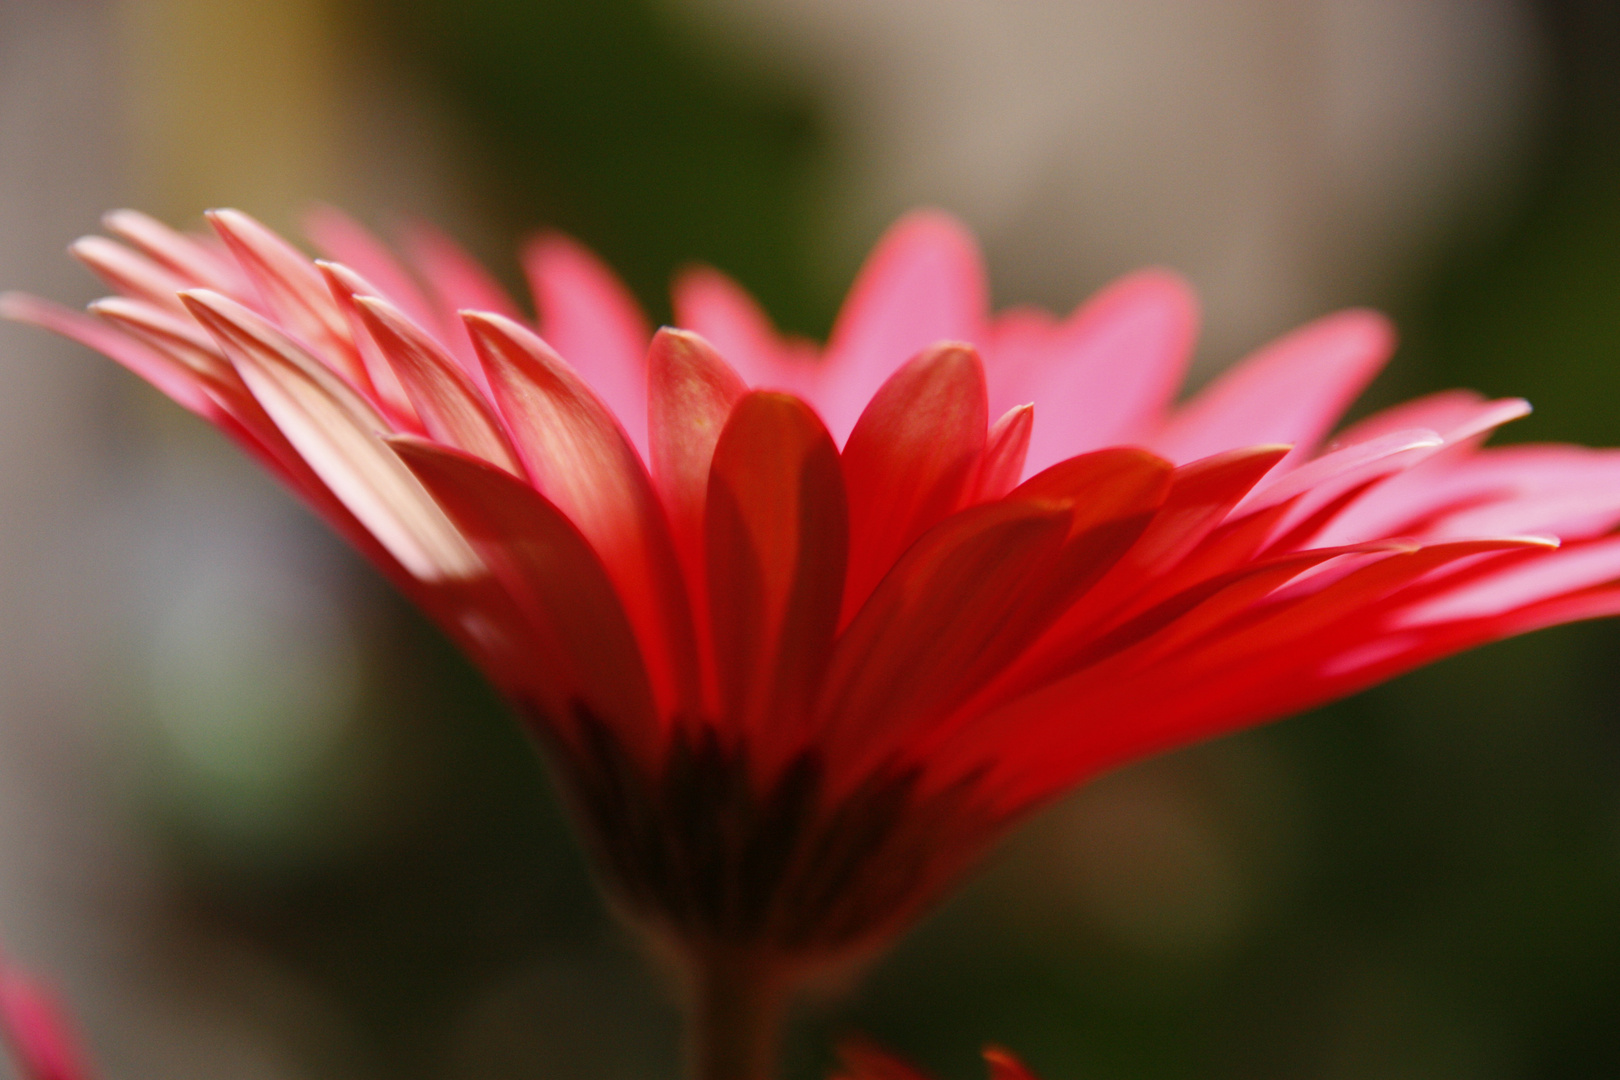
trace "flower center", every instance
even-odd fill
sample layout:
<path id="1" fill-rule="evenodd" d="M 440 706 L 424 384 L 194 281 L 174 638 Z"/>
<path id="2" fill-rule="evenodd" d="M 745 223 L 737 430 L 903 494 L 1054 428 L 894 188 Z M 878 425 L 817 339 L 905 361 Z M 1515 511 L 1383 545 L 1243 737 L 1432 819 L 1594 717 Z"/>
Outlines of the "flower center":
<path id="1" fill-rule="evenodd" d="M 541 723 L 565 788 L 608 884 L 634 917 L 674 936 L 687 950 L 708 951 L 745 947 L 795 963 L 834 960 L 875 947 L 903 927 L 981 856 L 1003 827 L 976 797 L 976 777 L 924 794 L 922 767 L 881 766 L 830 798 L 829 763 L 813 746 L 798 753 L 772 778 L 762 780 L 750 763 L 747 745 L 721 737 L 715 726 L 699 720 L 676 722 L 659 770 L 647 771 L 625 748 L 610 724 L 576 703 L 574 738 L 559 738 L 553 725 Z"/>

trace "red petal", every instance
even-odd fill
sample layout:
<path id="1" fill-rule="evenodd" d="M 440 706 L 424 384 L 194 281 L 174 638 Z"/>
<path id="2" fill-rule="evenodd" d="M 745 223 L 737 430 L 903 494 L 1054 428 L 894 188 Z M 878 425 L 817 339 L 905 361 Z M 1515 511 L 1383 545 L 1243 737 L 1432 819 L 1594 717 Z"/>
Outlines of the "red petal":
<path id="1" fill-rule="evenodd" d="M 451 517 L 534 626 L 538 637 L 528 644 L 542 653 L 513 677 L 544 684 L 549 699 L 535 704 L 545 707 L 550 720 L 568 730 L 576 702 L 584 704 L 591 714 L 613 724 L 647 764 L 656 763 L 658 716 L 635 636 L 610 580 L 588 542 L 557 508 L 525 483 L 487 464 L 420 440 L 397 437 L 388 442 Z"/>
<path id="2" fill-rule="evenodd" d="M 837 622 L 848 548 L 848 518 L 842 470 L 835 445 L 815 412 L 796 397 L 772 392 L 754 392 L 739 400 L 714 450 L 707 501 L 706 532 L 709 608 L 721 699 L 725 715 L 749 735 L 748 744 L 759 751 L 766 771 L 781 763 L 779 753 L 793 739 L 825 669 Z"/>
<path id="3" fill-rule="evenodd" d="M 695 707 L 698 700 L 697 662 L 689 608 L 668 528 L 644 467 L 611 414 L 572 369 L 535 333 L 499 315 L 468 312 L 463 317 L 485 367 L 494 398 L 528 474 L 590 541 L 612 578 L 636 630 L 659 703 L 667 715 L 678 709 Z"/>
<path id="4" fill-rule="evenodd" d="M 992 1045 L 984 1047 L 983 1056 L 989 1068 L 990 1080 L 1037 1080 L 1036 1076 L 1028 1069 L 1018 1057 L 1008 1050 L 999 1046 Z"/>
<path id="5" fill-rule="evenodd" d="M 1030 592 L 1044 587 L 1069 533 L 1073 508 L 1063 502 L 1005 501 L 968 509 L 940 524 L 907 552 L 840 637 L 817 710 L 820 727 L 817 740 L 843 778 L 853 782 L 878 754 L 894 751 L 908 725 L 934 715 L 973 688 L 983 653 L 1002 635 L 1022 636 L 1011 622 Z"/>
<path id="6" fill-rule="evenodd" d="M 930 1076 L 894 1055 L 863 1038 L 847 1039 L 838 1046 L 838 1056 L 844 1072 L 832 1080 L 934 1080 Z"/>
<path id="7" fill-rule="evenodd" d="M 650 461 L 653 479 L 668 513 L 676 543 L 689 570 L 700 569 L 705 501 L 714 447 L 736 402 L 746 393 L 747 386 L 706 341 L 695 333 L 665 329 L 656 334 L 648 353 Z"/>
<path id="8" fill-rule="evenodd" d="M 928 348 L 908 362 L 884 384 L 856 424 L 843 453 L 851 516 L 851 561 L 844 607 L 846 622 L 893 563 L 919 535 L 963 504 L 985 446 L 987 417 L 983 366 L 971 346 L 943 344 Z"/>
<path id="9" fill-rule="evenodd" d="M 834 325 L 826 352 L 826 391 L 815 402 L 836 438 L 843 439 L 870 398 L 904 359 L 939 341 L 983 342 L 988 290 L 976 241 L 957 220 L 936 210 L 909 213 L 884 234 L 861 270 Z"/>
<path id="10" fill-rule="evenodd" d="M 992 501 L 1000 498 L 1017 486 L 1024 470 L 1033 424 L 1033 404 L 1011 408 L 990 427 L 971 501 Z"/>

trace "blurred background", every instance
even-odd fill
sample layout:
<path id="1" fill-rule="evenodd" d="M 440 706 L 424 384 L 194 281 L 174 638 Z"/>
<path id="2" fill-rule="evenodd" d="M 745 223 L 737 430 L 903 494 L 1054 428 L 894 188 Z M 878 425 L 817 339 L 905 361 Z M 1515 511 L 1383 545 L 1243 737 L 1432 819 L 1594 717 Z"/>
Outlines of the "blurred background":
<path id="1" fill-rule="evenodd" d="M 1404 347 L 1360 409 L 1449 385 L 1530 397 L 1538 411 L 1503 436 L 1620 444 L 1620 5 L 1594 0 L 423 0 L 0 0 L 0 285 L 82 302 L 99 291 L 62 253 L 108 207 L 131 204 L 187 225 L 208 205 L 235 204 L 287 229 L 315 202 L 339 202 L 379 229 L 420 216 L 442 223 L 512 281 L 514 244 L 542 224 L 573 232 L 617 266 L 659 317 L 670 272 L 691 259 L 715 263 L 752 287 L 788 330 L 823 335 L 864 249 L 902 209 L 928 202 L 961 214 L 983 237 L 999 302 L 1033 299 L 1064 310 L 1115 275 L 1150 262 L 1181 268 L 1205 297 L 1204 377 L 1287 327 L 1338 306 L 1371 302 L 1398 316 Z M 102 1075 L 121 1080 L 465 1080 L 671 1078 L 677 1031 L 665 995 L 601 908 L 534 755 L 478 678 L 380 580 L 211 432 L 107 361 L 19 326 L 0 328 L 0 937 L 72 999 Z M 851 999 L 808 1010 L 793 1039 L 791 1080 L 822 1075 L 831 1037 L 859 1029 L 953 1080 L 980 1076 L 979 1044 L 1010 1044 L 1050 1080 L 1153 1078 L 1582 1078 L 1620 1074 L 1620 626 L 1563 627 L 1462 657 L 1337 706 L 1106 777 L 1024 830 L 971 887 L 900 945 Z"/>

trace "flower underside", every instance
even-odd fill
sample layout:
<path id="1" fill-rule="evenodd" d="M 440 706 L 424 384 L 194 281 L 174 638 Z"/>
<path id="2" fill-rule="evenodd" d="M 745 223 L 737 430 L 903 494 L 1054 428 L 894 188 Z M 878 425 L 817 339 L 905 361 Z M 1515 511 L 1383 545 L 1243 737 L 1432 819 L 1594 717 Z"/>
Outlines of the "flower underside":
<path id="1" fill-rule="evenodd" d="M 1179 278 L 1154 270 L 1127 277 L 1061 320 L 1030 308 L 991 313 L 973 240 L 942 214 L 913 214 L 890 231 L 864 268 L 825 348 L 779 335 L 743 291 L 713 270 L 692 271 L 676 283 L 677 328 L 652 333 L 623 287 L 586 251 L 558 236 L 540 238 L 524 253 L 538 317 L 532 320 L 447 239 L 418 229 L 403 261 L 348 219 L 323 211 L 311 231 L 332 261 L 316 262 L 234 210 L 209 215 L 216 237 L 189 236 L 123 210 L 106 218 L 121 243 L 88 237 L 73 250 L 117 292 L 81 316 L 27 296 L 6 297 L 5 313 L 58 330 L 114 357 L 239 443 L 361 550 L 477 661 L 541 736 L 610 883 L 629 912 L 694 953 L 742 949 L 800 966 L 867 951 L 905 926 L 1020 817 L 1104 768 L 1331 700 L 1462 648 L 1543 626 L 1620 611 L 1620 457 L 1567 445 L 1482 448 L 1491 431 L 1528 407 L 1454 390 L 1398 406 L 1326 436 L 1393 349 L 1388 324 L 1368 311 L 1330 315 L 1259 351 L 1186 403 L 1174 401 L 1194 341 L 1195 303 Z"/>
<path id="2" fill-rule="evenodd" d="M 1002 823 L 977 803 L 971 776 L 933 794 L 922 792 L 920 766 L 879 768 L 834 804 L 827 799 L 827 763 L 815 748 L 802 749 L 763 787 L 748 768 L 746 746 L 727 746 L 714 724 L 700 721 L 678 725 L 661 768 L 648 772 L 623 748 L 612 727 L 580 705 L 575 718 L 579 744 L 552 743 L 553 757 L 597 861 L 634 919 L 701 953 L 736 950 L 791 966 L 798 958 L 858 955 L 898 930 L 970 866 L 1001 831 Z"/>

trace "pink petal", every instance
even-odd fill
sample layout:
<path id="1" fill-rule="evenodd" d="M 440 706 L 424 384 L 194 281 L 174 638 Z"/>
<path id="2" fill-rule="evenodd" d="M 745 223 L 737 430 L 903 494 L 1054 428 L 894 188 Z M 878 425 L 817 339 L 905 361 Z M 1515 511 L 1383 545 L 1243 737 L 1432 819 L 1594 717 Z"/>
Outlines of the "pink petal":
<path id="1" fill-rule="evenodd" d="M 53 993 L 27 975 L 8 964 L 0 964 L 0 1027 L 13 1054 L 22 1080 L 82 1080 L 91 1074 L 84 1064 L 78 1042 L 71 1030 L 66 1013 Z"/>
<path id="2" fill-rule="evenodd" d="M 220 409 L 202 387 L 197 373 L 175 358 L 148 347 L 94 319 L 56 304 L 21 293 L 9 292 L 0 295 L 0 318 L 32 324 L 76 341 L 113 359 L 146 381 L 187 410 L 212 420 L 220 414 Z"/>
<path id="3" fill-rule="evenodd" d="M 793 391 L 803 396 L 813 394 L 821 369 L 818 351 L 811 342 L 781 337 L 765 312 L 740 285 L 713 268 L 700 266 L 684 270 L 673 286 L 673 303 L 677 324 L 701 334 L 752 387 Z"/>
<path id="4" fill-rule="evenodd" d="M 249 285 L 239 269 L 206 245 L 138 211 L 123 209 L 109 212 L 103 216 L 102 223 L 109 232 L 134 245 L 147 256 L 190 285 L 211 288 L 228 295 L 241 293 Z"/>
<path id="5" fill-rule="evenodd" d="M 476 386 L 442 347 L 388 302 L 372 296 L 358 296 L 353 301 L 367 330 L 391 364 L 429 434 L 446 445 L 466 452 L 516 475 L 523 475 L 523 469 L 499 419 Z"/>
<path id="6" fill-rule="evenodd" d="M 99 236 L 87 236 L 75 241 L 69 248 L 70 252 L 115 291 L 126 297 L 142 300 L 175 314 L 184 314 L 184 308 L 178 298 L 178 292 L 195 284 L 181 278 L 120 244 Z"/>
<path id="7" fill-rule="evenodd" d="M 321 260 L 316 263 L 325 279 L 329 290 L 350 321 L 351 333 L 363 362 L 375 397 L 374 402 L 389 419 L 395 430 L 421 434 L 425 430 L 408 393 L 390 362 L 366 328 L 354 301 L 357 296 L 380 296 L 380 290 L 354 270 L 342 264 Z M 465 331 L 458 329 L 455 336 L 465 339 Z M 476 377 L 481 386 L 482 374 L 481 367 Z M 472 352 L 468 341 L 467 352 Z"/>
<path id="8" fill-rule="evenodd" d="M 463 310 L 485 311 L 499 314 L 520 323 L 525 322 L 524 316 L 502 286 L 454 240 L 434 227 L 418 222 L 405 229 L 402 239 L 410 264 L 428 287 L 438 312 L 437 323 L 445 328 L 443 340 L 477 383 L 487 392 L 484 373 L 460 315 Z"/>
<path id="9" fill-rule="evenodd" d="M 1448 450 L 1431 461 L 1382 483 L 1345 510 L 1323 536 L 1335 538 L 1406 532 L 1434 539 L 1496 533 L 1548 532 L 1567 537 L 1588 536 L 1608 531 L 1617 520 L 1615 492 L 1620 489 L 1620 451 L 1549 445 L 1507 447 L 1476 452 L 1460 447 L 1461 457 Z"/>
<path id="10" fill-rule="evenodd" d="M 591 542 L 613 580 L 635 629 L 659 703 L 666 716 L 698 704 L 697 662 L 689 609 L 670 534 L 643 465 L 611 414 L 567 363 L 533 332 L 499 315 L 469 312 L 463 315 L 485 368 L 498 407 L 528 474 Z"/>
<path id="11" fill-rule="evenodd" d="M 193 315 L 213 335 L 256 398 L 323 482 L 413 576 L 424 581 L 475 576 L 483 570 L 476 556 L 416 478 L 377 436 L 387 433 L 386 421 L 356 392 L 264 319 L 220 294 L 199 290 L 182 294 Z"/>
<path id="12" fill-rule="evenodd" d="M 363 393 L 371 388 L 346 319 L 312 261 L 262 224 L 237 210 L 210 211 L 207 218 L 257 289 L 270 314 L 309 348 L 318 359 Z"/>
<path id="13" fill-rule="evenodd" d="M 234 368 L 220 352 L 213 340 L 187 313 L 183 321 L 150 303 L 119 297 L 111 297 L 91 303 L 89 312 L 183 366 L 195 375 L 215 403 L 233 413 L 240 412 L 238 406 L 254 401 Z"/>
<path id="14" fill-rule="evenodd" d="M 508 294 L 483 267 L 454 240 L 436 228 L 417 221 L 404 230 L 403 243 L 411 264 L 429 287 L 439 305 L 444 325 L 453 327 L 461 310 L 488 311 L 518 321 L 522 320 L 521 312 Z"/>
<path id="15" fill-rule="evenodd" d="M 814 402 L 840 443 L 849 433 L 869 400 L 903 361 L 939 341 L 984 342 L 988 292 L 982 262 L 975 239 L 956 219 L 937 211 L 919 211 L 908 214 L 886 232 L 861 270 L 836 321 L 826 352 L 824 388 Z"/>
<path id="16" fill-rule="evenodd" d="M 1319 490 L 1331 482 L 1336 490 L 1343 490 L 1400 469 L 1413 451 L 1434 449 L 1445 445 L 1445 440 L 1435 431 L 1424 429 L 1394 431 L 1341 447 L 1314 459 L 1255 489 L 1241 506 L 1241 512 L 1251 512 L 1274 506 L 1314 489 Z"/>
<path id="17" fill-rule="evenodd" d="M 1482 578 L 1401 611 L 1396 624 L 1403 627 L 1495 616 L 1558 596 L 1620 579 L 1620 537 L 1612 537 L 1571 546 Z"/>
<path id="18" fill-rule="evenodd" d="M 110 298 L 92 303 L 91 312 L 149 344 L 159 352 L 194 371 L 215 406 L 208 419 L 307 503 L 339 532 L 410 592 L 410 577 L 324 483 L 255 398 L 213 340 L 189 314 L 183 323 L 151 305 L 119 298 Z"/>
<path id="19" fill-rule="evenodd" d="M 1349 310 L 1317 320 L 1264 348 L 1218 379 L 1191 402 L 1176 411 L 1150 445 L 1176 462 L 1189 461 L 1239 446 L 1263 442 L 1295 444 L 1295 459 L 1305 458 L 1387 360 L 1394 347 L 1394 332 L 1385 317 L 1371 311 Z"/>
<path id="20" fill-rule="evenodd" d="M 992 408 L 998 410 L 1023 399 L 1034 401 L 1040 410 L 1031 442 L 1029 468 L 1035 471 L 1080 452 L 1139 439 L 1158 424 L 1184 376 L 1196 336 L 1198 320 L 1197 299 L 1182 278 L 1165 270 L 1145 270 L 1120 280 L 1081 306 L 1063 324 L 1053 327 L 1037 345 L 1025 331 L 1022 342 L 998 334 L 989 368 Z M 1269 441 L 1250 437 L 1242 443 Z"/>
<path id="21" fill-rule="evenodd" d="M 637 302 L 613 273 L 585 248 L 560 234 L 550 233 L 533 240 L 523 251 L 523 263 L 534 296 L 541 334 L 580 374 L 616 416 L 644 460 L 647 455 L 647 385 L 646 354 L 651 334 Z"/>
<path id="22" fill-rule="evenodd" d="M 357 275 L 374 286 L 366 294 L 386 298 L 414 322 L 436 337 L 445 338 L 462 331 L 458 319 L 445 324 L 442 313 L 430 303 L 417 281 L 381 240 L 347 214 L 333 207 L 322 205 L 305 214 L 304 230 L 329 261 L 351 267 Z"/>
<path id="23" fill-rule="evenodd" d="M 1338 435 L 1334 441 L 1336 445 L 1348 445 L 1400 430 L 1423 428 L 1437 431 L 1450 442 L 1457 442 L 1488 431 L 1502 424 L 1529 414 L 1530 404 L 1522 398 L 1487 401 L 1475 391 L 1451 390 L 1435 393 L 1382 410 L 1358 422 Z"/>

